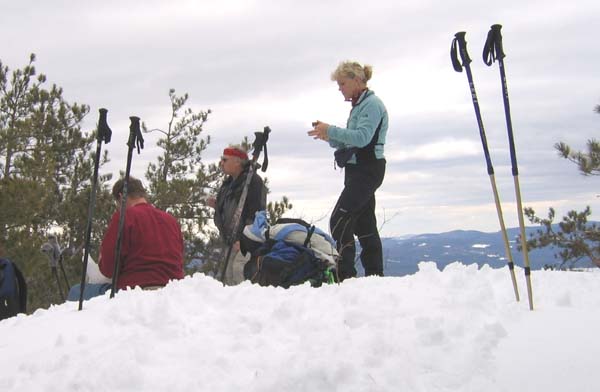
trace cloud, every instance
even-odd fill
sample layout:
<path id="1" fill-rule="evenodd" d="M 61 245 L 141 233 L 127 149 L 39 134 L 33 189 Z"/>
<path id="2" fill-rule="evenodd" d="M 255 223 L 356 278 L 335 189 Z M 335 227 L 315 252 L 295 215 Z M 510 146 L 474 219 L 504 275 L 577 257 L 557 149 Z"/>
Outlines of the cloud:
<path id="1" fill-rule="evenodd" d="M 456 159 L 478 155 L 481 151 L 481 147 L 471 140 L 446 138 L 435 142 L 425 144 L 412 148 L 404 148 L 399 151 L 394 151 L 388 154 L 390 162 L 396 161 L 401 162 L 410 160 L 413 161 L 430 161 Z"/>

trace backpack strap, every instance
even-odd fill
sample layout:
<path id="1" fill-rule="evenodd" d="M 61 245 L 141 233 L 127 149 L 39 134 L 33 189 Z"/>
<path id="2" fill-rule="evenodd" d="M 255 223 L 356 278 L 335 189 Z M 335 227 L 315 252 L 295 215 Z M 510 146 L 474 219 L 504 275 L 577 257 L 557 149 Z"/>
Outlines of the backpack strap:
<path id="1" fill-rule="evenodd" d="M 315 226 L 313 225 L 308 229 L 306 238 L 303 244 L 304 247 L 310 247 L 310 241 L 313 234 L 315 230 Z"/>
<path id="2" fill-rule="evenodd" d="M 276 222 L 276 224 L 289 224 L 293 223 L 298 224 L 303 226 L 307 229 L 309 229 L 312 225 L 301 219 L 297 218 L 279 218 Z"/>
<path id="3" fill-rule="evenodd" d="M 310 241 L 312 236 L 316 229 L 316 227 L 307 223 L 300 219 L 286 218 L 282 218 L 277 221 L 277 224 L 285 225 L 274 235 L 273 239 L 281 241 L 285 241 L 289 234 L 296 231 L 308 233 L 307 234 L 302 246 L 309 247 Z"/>
<path id="4" fill-rule="evenodd" d="M 24 277 L 22 273 L 18 267 L 13 263 L 16 278 L 17 282 L 19 297 L 19 313 L 26 313 L 27 303 L 27 285 Z"/>

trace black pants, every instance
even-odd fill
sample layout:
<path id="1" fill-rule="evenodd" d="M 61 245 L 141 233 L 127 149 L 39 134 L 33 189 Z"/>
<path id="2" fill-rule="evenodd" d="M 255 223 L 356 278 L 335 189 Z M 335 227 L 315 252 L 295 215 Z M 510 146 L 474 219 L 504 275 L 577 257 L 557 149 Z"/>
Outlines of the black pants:
<path id="1" fill-rule="evenodd" d="M 356 276 L 355 259 L 356 252 L 354 236 L 357 236 L 362 249 L 360 257 L 366 275 L 376 275 L 383 276 L 383 259 L 381 242 L 378 231 L 375 210 L 376 205 L 375 192 L 382 183 L 385 173 L 386 160 L 380 159 L 371 162 L 358 164 L 348 164 L 345 169 L 344 188 L 333 211 L 330 222 L 330 229 L 333 237 L 336 241 L 337 249 L 341 256 L 341 260 L 338 264 L 338 274 L 341 280 Z"/>

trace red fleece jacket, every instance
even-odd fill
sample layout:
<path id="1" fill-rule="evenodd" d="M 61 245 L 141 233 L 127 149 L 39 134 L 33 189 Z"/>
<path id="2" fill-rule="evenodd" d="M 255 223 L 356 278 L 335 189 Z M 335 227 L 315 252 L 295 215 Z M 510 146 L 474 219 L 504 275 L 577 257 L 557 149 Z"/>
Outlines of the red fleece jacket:
<path id="1" fill-rule="evenodd" d="M 127 208 L 123 228 L 119 278 L 117 285 L 119 289 L 138 286 L 144 287 L 148 286 L 165 285 L 172 279 L 180 279 L 184 277 L 183 266 L 183 238 L 179 224 L 173 216 L 156 208 L 150 204 L 142 203 Z M 113 275 L 119 219 L 119 211 L 113 214 L 101 245 L 99 267 L 102 273 L 110 279 Z"/>

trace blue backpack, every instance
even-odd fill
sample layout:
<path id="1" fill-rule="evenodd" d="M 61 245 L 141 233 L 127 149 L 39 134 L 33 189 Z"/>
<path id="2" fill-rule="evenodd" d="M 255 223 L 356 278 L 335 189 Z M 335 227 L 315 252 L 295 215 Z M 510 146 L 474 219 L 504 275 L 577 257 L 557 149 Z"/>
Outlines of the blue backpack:
<path id="1" fill-rule="evenodd" d="M 26 313 L 27 292 L 27 288 L 25 280 L 22 273 L 14 263 L 7 259 L 0 259 L 0 320 L 15 316 L 17 313 Z"/>
<path id="2" fill-rule="evenodd" d="M 275 286 L 287 288 L 291 286 L 309 282 L 314 287 L 318 287 L 325 283 L 335 283 L 335 270 L 328 261 L 319 256 L 314 250 L 309 247 L 311 237 L 315 230 L 315 227 L 299 219 L 284 219 L 279 219 L 277 223 L 293 223 L 303 226 L 306 231 L 306 238 L 303 245 L 283 240 L 287 236 L 283 232 L 278 234 L 275 238 L 267 238 L 263 244 L 253 251 L 250 261 L 246 263 L 244 270 L 245 278 L 262 286 Z"/>

